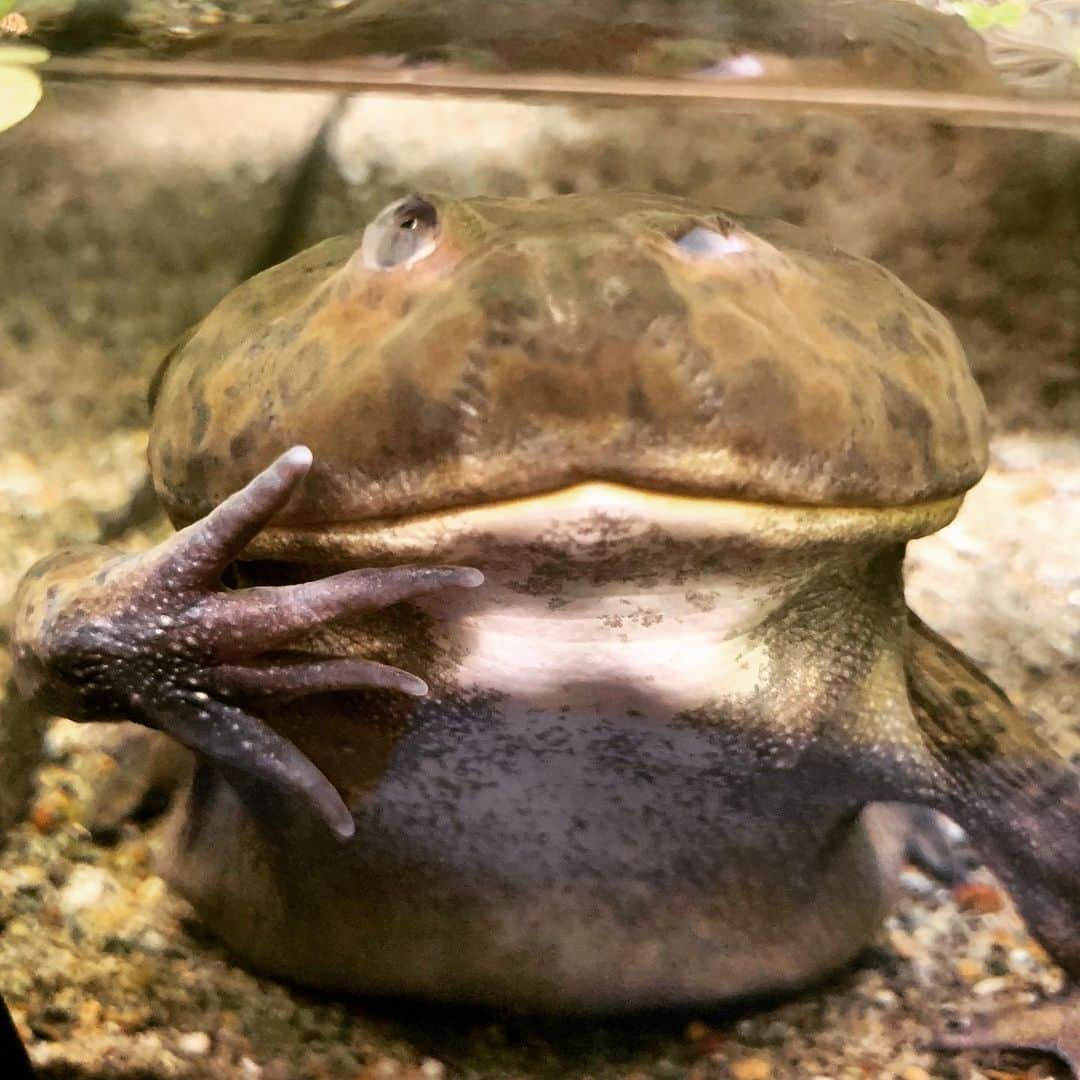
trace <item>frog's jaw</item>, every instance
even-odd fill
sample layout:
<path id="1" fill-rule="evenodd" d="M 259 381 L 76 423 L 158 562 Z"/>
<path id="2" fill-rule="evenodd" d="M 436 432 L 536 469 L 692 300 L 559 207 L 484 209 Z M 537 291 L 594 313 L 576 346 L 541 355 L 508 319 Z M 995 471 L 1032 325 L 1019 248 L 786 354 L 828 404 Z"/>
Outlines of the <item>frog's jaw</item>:
<path id="1" fill-rule="evenodd" d="M 603 712 L 634 710 L 666 723 L 676 714 L 720 711 L 760 730 L 813 726 L 835 685 L 831 670 L 846 669 L 846 708 L 867 694 L 905 708 L 898 640 L 893 632 L 903 613 L 899 567 L 904 539 L 938 528 L 954 514 L 959 500 L 891 510 L 794 508 L 660 495 L 615 485 L 593 483 L 527 499 L 385 524 L 318 530 L 271 530 L 252 545 L 259 555 L 302 561 L 382 565 L 421 560 L 475 565 L 487 578 L 480 590 L 445 592 L 422 599 L 406 614 L 390 611 L 364 624 L 350 646 L 422 675 L 438 693 L 497 694 L 532 708 L 582 708 Z"/>
<path id="2" fill-rule="evenodd" d="M 395 518 L 264 529 L 246 550 L 250 558 L 292 561 L 417 560 L 463 561 L 470 550 L 482 561 L 484 548 L 494 542 L 535 543 L 561 537 L 572 541 L 585 562 L 590 537 L 608 543 L 615 525 L 623 538 L 659 529 L 679 541 L 705 542 L 739 538 L 766 551 L 810 550 L 821 544 L 878 547 L 927 535 L 949 523 L 960 509 L 961 496 L 896 507 L 798 506 L 670 494 L 612 482 L 593 481 L 517 498 Z"/>

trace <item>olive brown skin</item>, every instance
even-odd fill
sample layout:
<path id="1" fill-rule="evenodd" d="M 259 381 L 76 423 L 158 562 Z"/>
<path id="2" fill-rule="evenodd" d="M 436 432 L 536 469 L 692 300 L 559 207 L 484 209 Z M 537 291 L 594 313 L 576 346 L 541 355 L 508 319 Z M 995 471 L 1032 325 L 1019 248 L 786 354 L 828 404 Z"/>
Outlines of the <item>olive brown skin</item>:
<path id="1" fill-rule="evenodd" d="M 882 803 L 927 805 L 958 820 L 1013 893 L 1032 930 L 1073 978 L 1080 976 L 1080 775 L 1033 732 L 999 690 L 905 607 L 901 574 L 905 541 L 945 525 L 986 463 L 984 408 L 949 325 L 886 272 L 787 225 L 752 222 L 669 197 L 615 194 L 538 200 L 399 200 L 358 236 L 328 241 L 240 287 L 171 353 L 157 379 L 150 459 L 160 495 L 181 532 L 149 553 L 66 552 L 38 565 L 21 586 L 13 643 L 22 691 L 44 706 L 85 719 L 125 717 L 165 731 L 196 752 L 196 774 L 173 820 L 167 874 L 241 957 L 260 969 L 323 987 L 557 1010 L 697 1003 L 799 987 L 846 962 L 871 939 L 890 901 L 900 850 Z M 1065 1002 L 953 1041 L 1043 1045 L 1077 1064 L 1076 1006 Z"/>

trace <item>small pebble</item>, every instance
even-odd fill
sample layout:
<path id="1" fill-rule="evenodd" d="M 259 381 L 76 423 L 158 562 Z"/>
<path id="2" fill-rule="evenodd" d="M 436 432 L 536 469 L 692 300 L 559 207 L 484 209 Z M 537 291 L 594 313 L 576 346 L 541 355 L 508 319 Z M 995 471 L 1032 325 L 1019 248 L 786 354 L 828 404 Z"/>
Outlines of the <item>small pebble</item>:
<path id="1" fill-rule="evenodd" d="M 900 1080 L 931 1080 L 931 1074 L 919 1065 L 912 1065 L 905 1068 L 900 1075 Z"/>
<path id="2" fill-rule="evenodd" d="M 101 1003 L 94 999 L 90 999 L 81 1003 L 78 1008 L 77 1020 L 79 1028 L 95 1028 L 101 1021 L 103 1009 Z"/>
<path id="3" fill-rule="evenodd" d="M 985 976 L 985 970 L 983 965 L 974 960 L 969 957 L 960 957 L 954 964 L 956 972 L 963 981 L 969 984 L 973 984 L 977 982 Z"/>
<path id="4" fill-rule="evenodd" d="M 211 1046 L 210 1036 L 205 1032 L 189 1032 L 180 1036 L 177 1041 L 177 1047 L 180 1052 L 190 1056 L 203 1056 L 210 1052 Z"/>
<path id="5" fill-rule="evenodd" d="M 975 996 L 983 997 L 996 995 L 1008 989 L 1014 985 L 1014 980 L 1008 976 L 993 976 L 978 981 L 972 988 L 972 992 Z"/>
<path id="6" fill-rule="evenodd" d="M 893 951 L 903 959 L 910 960 L 920 954 L 920 947 L 916 938 L 910 933 L 902 929 L 897 928 L 889 930 L 889 944 Z"/>
<path id="7" fill-rule="evenodd" d="M 63 822 L 71 818 L 71 799 L 61 789 L 53 789 L 35 801 L 30 814 L 30 822 L 38 832 L 44 835 L 50 834 Z"/>
<path id="8" fill-rule="evenodd" d="M 40 865 L 30 864 L 23 864 L 12 868 L 9 876 L 15 892 L 25 895 L 32 895 L 39 894 L 44 887 L 47 877 L 45 870 Z"/>
<path id="9" fill-rule="evenodd" d="M 685 1038 L 691 1042 L 697 1042 L 704 1038 L 709 1032 L 709 1027 L 703 1022 L 699 1020 L 689 1022 L 684 1031 Z"/>
<path id="10" fill-rule="evenodd" d="M 900 884 L 907 893 L 919 897 L 927 897 L 932 895 L 937 887 L 934 881 L 922 872 L 908 867 L 900 873 Z"/>
<path id="11" fill-rule="evenodd" d="M 767 1022 L 761 1029 L 759 1035 L 760 1042 L 767 1045 L 780 1045 L 793 1033 L 790 1026 L 782 1021 L 773 1019 Z"/>
<path id="12" fill-rule="evenodd" d="M 1001 911 L 1005 906 L 1005 897 L 1000 889 L 991 884 L 979 882 L 967 882 L 954 887 L 952 891 L 953 898 L 962 911 L 982 915 L 991 914 Z"/>
<path id="13" fill-rule="evenodd" d="M 138 935 L 136 943 L 141 950 L 152 955 L 158 955 L 165 952 L 170 946 L 168 939 L 158 931 L 151 929 L 147 929 Z"/>
<path id="14" fill-rule="evenodd" d="M 690 1022 L 684 1030 L 684 1037 L 693 1044 L 695 1052 L 702 1056 L 705 1056 L 719 1052 L 723 1047 L 727 1037 L 716 1031 L 700 1020 Z"/>
<path id="15" fill-rule="evenodd" d="M 85 909 L 99 904 L 109 891 L 116 891 L 118 887 L 106 870 L 91 866 L 81 865 L 74 869 L 67 884 L 59 893 L 59 906 L 63 915 L 70 917 Z"/>
<path id="16" fill-rule="evenodd" d="M 1013 948 L 1008 953 L 1007 957 L 1010 970 L 1017 971 L 1029 972 L 1035 969 L 1036 965 L 1035 960 L 1030 951 L 1023 948 Z"/>
<path id="17" fill-rule="evenodd" d="M 382 1057 L 376 1060 L 361 1074 L 366 1080 L 392 1080 L 401 1072 L 401 1066 L 399 1062 L 391 1058 Z"/>
<path id="18" fill-rule="evenodd" d="M 759 1057 L 749 1057 L 730 1063 L 729 1070 L 734 1080 L 770 1080 L 772 1073 L 772 1065 L 769 1060 Z"/>

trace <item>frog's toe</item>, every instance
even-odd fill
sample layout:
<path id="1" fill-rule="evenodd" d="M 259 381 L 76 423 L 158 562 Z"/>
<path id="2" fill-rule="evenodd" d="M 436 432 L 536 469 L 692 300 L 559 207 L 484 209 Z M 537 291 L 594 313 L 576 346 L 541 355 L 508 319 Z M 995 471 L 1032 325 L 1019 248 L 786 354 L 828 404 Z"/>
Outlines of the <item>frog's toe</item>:
<path id="1" fill-rule="evenodd" d="M 371 661 L 341 658 L 334 659 L 253 665 L 221 665 L 208 672 L 208 682 L 213 690 L 225 696 L 253 697 L 272 696 L 287 699 L 321 693 L 372 688 L 393 689 L 415 696 L 425 696 L 429 689 L 423 680 L 400 669 Z"/>
<path id="2" fill-rule="evenodd" d="M 217 699 L 203 691 L 194 691 L 184 701 L 172 701 L 154 717 L 157 727 L 207 759 L 229 774 L 255 778 L 306 803 L 339 838 L 348 840 L 355 830 L 352 814 L 331 782 L 295 745 L 278 734 L 259 718 L 238 707 Z"/>
<path id="3" fill-rule="evenodd" d="M 1075 1080 L 1080 1080 L 1080 993 L 1074 993 L 1065 999 L 1027 1008 L 1006 1011 L 999 1014 L 981 1018 L 964 1029 L 939 1032 L 935 1039 L 935 1047 L 951 1051 L 970 1050 L 1015 1050 L 1039 1052 L 1056 1056 L 1068 1066 Z"/>
<path id="4" fill-rule="evenodd" d="M 279 648 L 297 636 L 328 621 L 362 611 L 380 608 L 448 587 L 475 587 L 483 582 L 483 575 L 473 568 L 446 566 L 404 566 L 382 569 L 358 569 L 295 585 L 267 586 L 210 594 L 200 605 L 196 616 L 201 639 L 223 659 Z"/>
<path id="5" fill-rule="evenodd" d="M 307 446 L 293 446 L 271 462 L 265 469 L 204 517 L 178 532 L 168 546 L 168 557 L 162 567 L 174 579 L 190 584 L 215 583 L 222 572 L 269 523 L 274 514 L 283 508 L 311 469 L 312 455 Z"/>
<path id="6" fill-rule="evenodd" d="M 177 533 L 166 546 L 167 555 L 160 565 L 161 576 L 170 581 L 192 587 L 216 583 L 229 563 L 236 559 L 247 545 L 287 503 L 309 472 L 313 458 L 310 448 L 298 444 L 286 451 L 242 488 L 230 496 L 203 518 Z"/>

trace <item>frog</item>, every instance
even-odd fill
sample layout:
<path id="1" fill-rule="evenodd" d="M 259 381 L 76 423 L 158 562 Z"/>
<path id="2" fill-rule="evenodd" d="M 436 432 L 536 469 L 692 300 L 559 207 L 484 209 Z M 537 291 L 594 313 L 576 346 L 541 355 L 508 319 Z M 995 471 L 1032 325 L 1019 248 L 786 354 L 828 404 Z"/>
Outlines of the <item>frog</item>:
<path id="1" fill-rule="evenodd" d="M 150 466 L 157 495 L 178 532 L 143 553 L 73 547 L 31 568 L 17 592 L 12 642 L 16 682 L 29 703 L 83 721 L 124 718 L 166 734 L 193 752 L 193 772 L 167 823 L 162 872 L 241 962 L 262 973 L 329 992 L 416 998 L 549 1013 L 595 1013 L 702 1005 L 797 991 L 848 965 L 872 942 L 895 899 L 904 849 L 893 809 L 908 806 L 949 816 L 1008 887 L 1031 930 L 1074 981 L 1080 974 L 1080 777 L 982 671 L 908 609 L 902 580 L 906 543 L 946 526 L 988 464 L 988 418 L 962 346 L 945 318 L 875 262 L 845 253 L 816 232 L 667 195 L 613 191 L 536 199 L 405 195 L 356 232 L 322 242 L 241 284 L 168 352 L 151 386 Z M 976 1028 L 940 1033 L 940 1046 L 1046 1048 L 1078 1070 L 1077 997 L 1067 996 Z"/>

